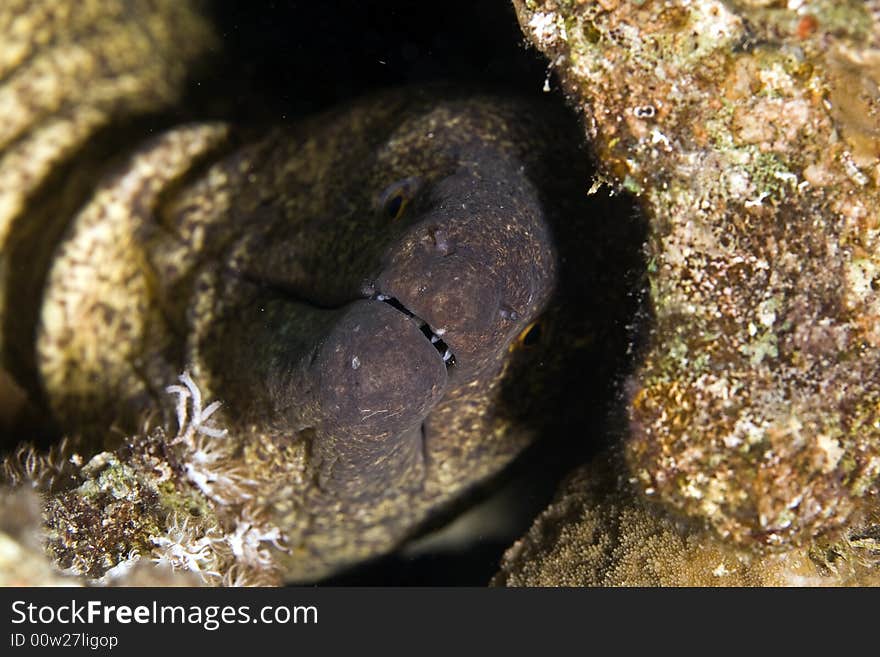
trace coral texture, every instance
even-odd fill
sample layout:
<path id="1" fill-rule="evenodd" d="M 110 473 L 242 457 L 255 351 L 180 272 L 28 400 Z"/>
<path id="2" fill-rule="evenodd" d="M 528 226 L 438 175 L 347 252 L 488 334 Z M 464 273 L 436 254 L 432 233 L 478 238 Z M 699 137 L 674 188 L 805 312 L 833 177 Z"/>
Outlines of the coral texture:
<path id="1" fill-rule="evenodd" d="M 521 26 L 532 43 L 547 54 L 572 101 L 584 109 L 588 129 L 611 184 L 635 192 L 652 227 L 647 250 L 654 324 L 644 358 L 630 385 L 630 433 L 624 445 L 628 469 L 641 491 L 670 509 L 710 523 L 719 536 L 744 545 L 807 545 L 817 534 L 841 532 L 875 506 L 880 462 L 880 294 L 880 221 L 878 217 L 880 36 L 877 4 L 854 1 L 724 2 L 717 0 L 616 1 L 514 0 Z"/>
<path id="2" fill-rule="evenodd" d="M 850 529 L 846 536 L 835 542 L 818 542 L 810 547 L 761 553 L 749 548 L 740 548 L 693 524 L 674 520 L 641 497 L 626 480 L 615 474 L 623 468 L 613 459 L 601 459 L 574 472 L 560 490 L 556 500 L 539 517 L 528 533 L 508 550 L 492 584 L 514 586 L 880 586 L 880 543 L 877 532 L 879 518 Z"/>
<path id="3" fill-rule="evenodd" d="M 74 582 L 110 585 L 278 585 L 282 577 L 273 555 L 283 548 L 281 533 L 252 502 L 252 489 L 269 486 L 241 468 L 235 457 L 241 443 L 209 420 L 220 403 L 202 404 L 200 391 L 187 373 L 167 391 L 178 398 L 178 433 L 170 437 L 160 428 L 147 429 L 123 441 L 123 445 L 113 452 L 100 452 L 86 461 L 67 440 L 43 455 L 25 445 L 2 462 L 2 479 L 8 487 L 1 492 L 0 530 L 15 538 L 16 551 L 36 555 L 44 545 L 52 562 L 43 558 L 49 573 L 61 571 Z M 17 514 L 24 529 L 13 532 L 5 527 Z M 0 561 L 0 576 L 10 577 L 11 565 Z M 25 508 L 37 509 L 29 515 L 3 510 Z M 25 584 L 42 581 L 35 575 L 24 574 Z"/>

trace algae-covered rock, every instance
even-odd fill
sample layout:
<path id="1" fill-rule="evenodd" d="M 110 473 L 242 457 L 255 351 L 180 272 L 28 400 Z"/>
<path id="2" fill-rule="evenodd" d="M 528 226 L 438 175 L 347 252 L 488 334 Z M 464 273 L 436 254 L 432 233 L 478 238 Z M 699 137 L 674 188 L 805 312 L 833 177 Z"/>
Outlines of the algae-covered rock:
<path id="1" fill-rule="evenodd" d="M 44 550 L 42 536 L 42 522 L 39 496 L 32 490 L 25 487 L 15 489 L 0 486 L 0 586 L 69 586 L 78 584 L 76 579 L 62 575 Z"/>
<path id="2" fill-rule="evenodd" d="M 668 509 L 708 522 L 722 538 L 745 545 L 807 545 L 817 534 L 845 532 L 859 513 L 875 508 L 880 461 L 880 277 L 878 102 L 880 23 L 863 1 L 727 2 L 708 0 L 655 2 L 514 0 L 521 26 L 531 42 L 546 54 L 574 104 L 583 108 L 587 126 L 610 183 L 635 192 L 651 225 L 647 251 L 653 314 L 649 344 L 630 386 L 630 433 L 625 439 L 626 464 L 640 491 Z"/>
<path id="3" fill-rule="evenodd" d="M 187 385 L 177 389 L 182 406 L 179 431 L 170 437 L 158 426 L 125 438 L 116 450 L 84 457 L 75 442 L 63 440 L 46 454 L 24 444 L 0 463 L 0 476 L 5 485 L 0 491 L 0 532 L 11 534 L 16 553 L 24 552 L 51 577 L 67 576 L 66 582 L 79 585 L 129 586 L 214 585 L 278 585 L 282 575 L 273 555 L 281 548 L 282 535 L 252 502 L 252 488 L 267 484 L 254 474 L 236 468 L 232 456 L 239 444 L 209 424 L 210 412 L 203 412 L 195 386 L 188 377 L 183 377 Z M 0 562 L 0 578 L 16 578 L 13 560 Z M 20 582 L 28 586 L 43 580 L 28 571 Z M 15 520 L 15 531 L 5 529 Z"/>
<path id="4" fill-rule="evenodd" d="M 15 586 L 83 586 L 95 583 L 105 586 L 196 586 L 203 582 L 196 572 L 173 568 L 169 563 L 157 564 L 148 559 L 140 560 L 128 559 L 96 581 L 78 573 L 74 568 L 60 569 L 50 550 L 46 549 L 46 532 L 43 524 L 44 510 L 44 498 L 28 484 L 15 487 L 0 486 L 0 587 Z M 111 522 L 104 522 L 103 526 L 113 530 L 112 524 L 120 528 L 126 521 L 125 517 Z M 97 547 L 93 547 L 93 553 L 97 555 Z"/>
<path id="5" fill-rule="evenodd" d="M 555 501 L 539 516 L 530 530 L 506 552 L 493 585 L 512 586 L 880 586 L 880 542 L 878 538 L 879 516 L 861 522 L 839 541 L 779 552 L 761 553 L 731 544 L 693 523 L 674 519 L 643 498 L 619 473 L 622 464 L 609 457 L 575 471 L 562 486 Z"/>

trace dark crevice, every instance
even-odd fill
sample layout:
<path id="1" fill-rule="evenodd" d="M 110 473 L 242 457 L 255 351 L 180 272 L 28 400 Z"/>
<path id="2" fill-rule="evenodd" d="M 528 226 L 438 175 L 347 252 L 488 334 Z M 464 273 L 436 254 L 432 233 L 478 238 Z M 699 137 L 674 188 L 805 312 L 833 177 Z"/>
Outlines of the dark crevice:
<path id="1" fill-rule="evenodd" d="M 226 267 L 225 271 L 229 276 L 250 284 L 287 300 L 309 306 L 315 309 L 329 311 L 338 310 L 346 305 L 364 297 L 354 297 L 341 303 L 328 303 L 303 289 L 281 280 L 272 280 L 232 267 Z"/>
<path id="2" fill-rule="evenodd" d="M 451 0 L 441 3 L 414 2 L 410 0 L 330 0 L 322 3 L 308 0 L 267 1 L 244 3 L 233 0 L 211 0 L 208 5 L 222 41 L 225 64 L 214 79 L 201 83 L 213 83 L 231 111 L 249 122 L 261 119 L 289 121 L 379 89 L 408 84 L 447 82 L 474 85 L 485 91 L 512 90 L 540 95 L 546 77 L 547 63 L 536 51 L 525 49 L 511 2 L 474 2 L 470 0 Z"/>

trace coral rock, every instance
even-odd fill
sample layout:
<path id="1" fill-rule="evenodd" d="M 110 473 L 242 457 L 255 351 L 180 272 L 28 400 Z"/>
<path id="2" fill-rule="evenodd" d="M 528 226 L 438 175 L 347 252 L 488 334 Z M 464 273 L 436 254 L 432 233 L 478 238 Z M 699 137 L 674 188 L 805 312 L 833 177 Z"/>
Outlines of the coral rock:
<path id="1" fill-rule="evenodd" d="M 594 464 L 577 470 L 563 486 L 557 498 L 537 520 L 528 533 L 508 550 L 493 584 L 511 586 L 808 586 L 879 585 L 880 579 L 877 569 L 880 544 L 876 539 L 879 517 L 861 524 L 838 542 L 817 544 L 809 548 L 796 548 L 780 553 L 763 553 L 737 547 L 694 525 L 672 519 L 639 496 L 625 480 L 615 477 L 608 462 L 600 459 Z"/>
<path id="2" fill-rule="evenodd" d="M 745 545 L 804 545 L 817 534 L 843 532 L 858 512 L 874 506 L 880 465 L 880 295 L 878 122 L 880 34 L 875 2 L 723 2 L 716 0 L 617 3 L 514 0 L 523 31 L 550 59 L 573 103 L 584 109 L 589 131 L 609 178 L 637 195 L 652 226 L 647 250 L 654 319 L 645 356 L 631 383 L 631 431 L 626 443 L 627 465 L 642 491 L 674 511 L 708 521 L 719 535 Z"/>

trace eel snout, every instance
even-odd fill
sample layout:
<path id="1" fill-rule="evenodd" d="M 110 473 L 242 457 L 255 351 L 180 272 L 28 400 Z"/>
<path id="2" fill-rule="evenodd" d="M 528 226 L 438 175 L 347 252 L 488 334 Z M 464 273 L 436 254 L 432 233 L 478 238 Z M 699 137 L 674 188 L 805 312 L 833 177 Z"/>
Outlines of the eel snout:
<path id="1" fill-rule="evenodd" d="M 321 413 L 321 424 L 327 433 L 346 436 L 348 441 L 362 441 L 366 445 L 378 445 L 394 436 L 419 426 L 425 417 L 444 395 L 447 381 L 447 369 L 443 357 L 415 319 L 388 304 L 378 300 L 360 300 L 352 303 L 333 325 L 319 347 L 309 368 L 316 382 L 315 393 Z"/>
<path id="2" fill-rule="evenodd" d="M 502 287 L 493 271 L 462 252 L 438 259 L 427 253 L 415 253 L 406 262 L 385 272 L 379 278 L 378 287 L 398 304 L 420 319 L 430 331 L 431 339 L 446 346 L 458 372 L 471 371 L 483 352 L 490 350 L 499 342 L 501 295 Z"/>
<path id="3" fill-rule="evenodd" d="M 510 341 L 524 329 L 544 307 L 554 282 L 551 240 L 538 215 L 505 211 L 502 201 L 472 212 L 463 204 L 430 214 L 412 226 L 386 253 L 382 270 L 374 279 L 373 288 L 381 293 L 376 298 L 387 298 L 419 319 L 430 331 L 431 339 L 448 349 L 454 368 L 449 372 L 457 378 L 477 376 L 498 364 Z"/>

